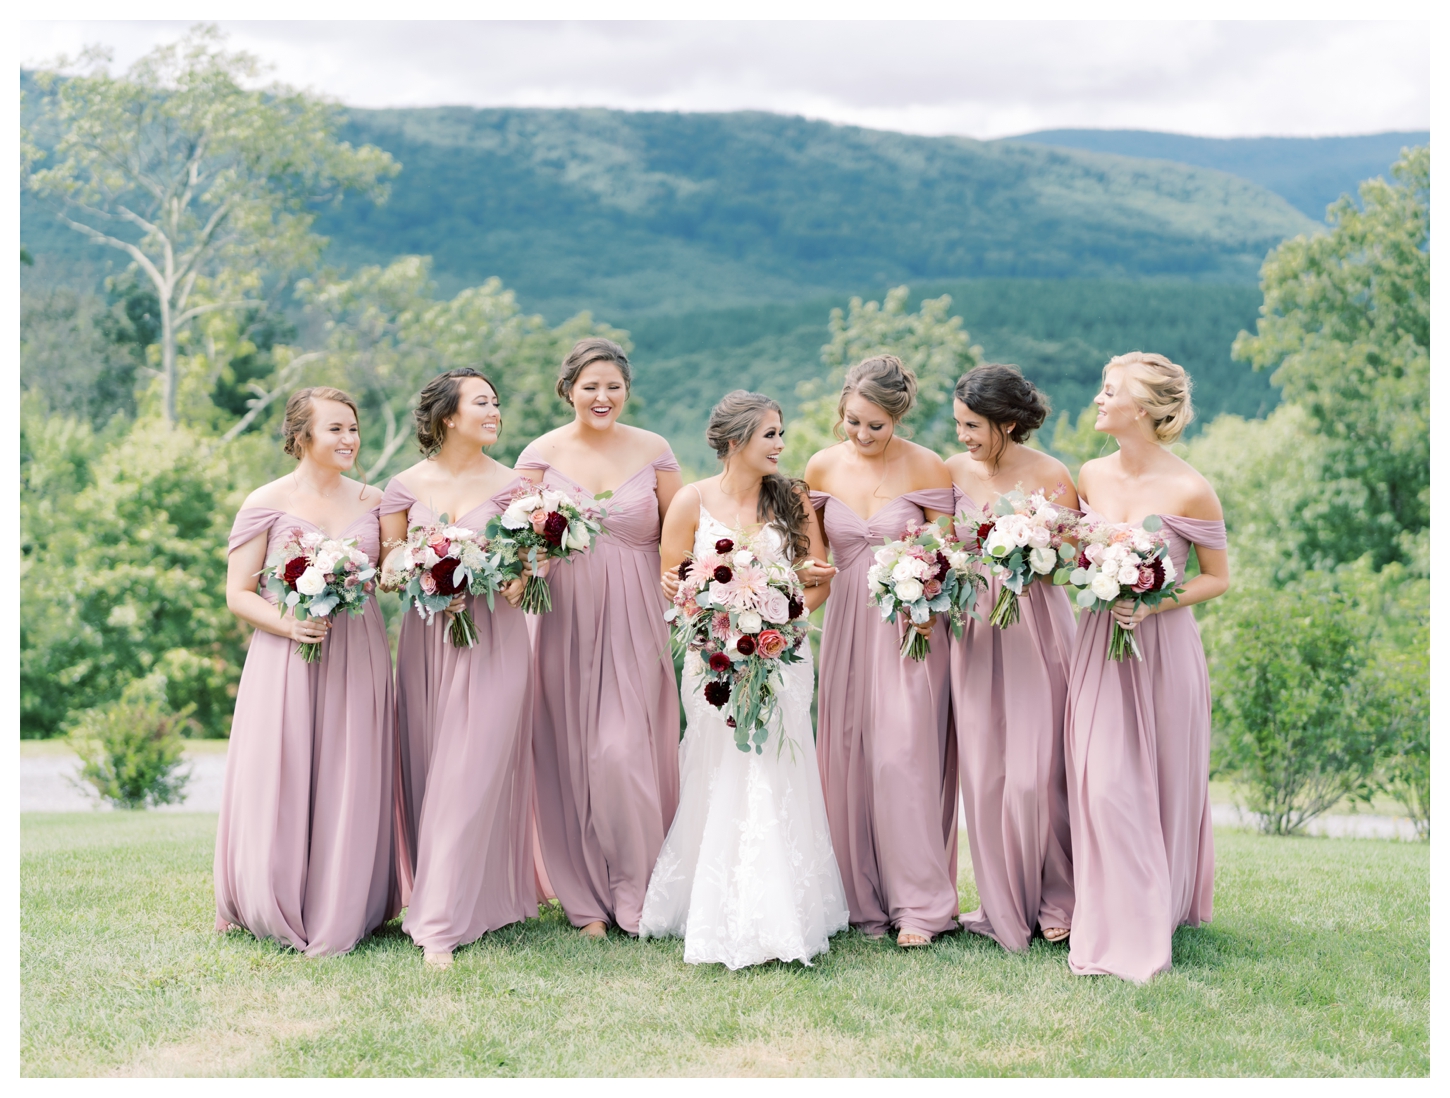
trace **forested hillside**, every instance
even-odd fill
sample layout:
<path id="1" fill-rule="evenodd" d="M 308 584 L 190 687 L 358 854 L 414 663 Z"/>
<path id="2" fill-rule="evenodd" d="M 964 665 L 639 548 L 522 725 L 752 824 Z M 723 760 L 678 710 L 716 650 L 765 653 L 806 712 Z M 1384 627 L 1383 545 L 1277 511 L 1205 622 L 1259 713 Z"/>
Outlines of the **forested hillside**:
<path id="1" fill-rule="evenodd" d="M 1039 131 L 1003 140 L 1170 161 L 1224 171 L 1257 183 L 1282 196 L 1303 213 L 1317 221 L 1323 217 L 1327 206 L 1344 194 L 1356 195 L 1359 184 L 1365 179 L 1382 176 L 1404 147 L 1429 144 L 1429 131 L 1409 131 L 1338 137 L 1307 138 L 1297 137 L 1211 138 L 1149 131 L 1072 129 Z"/>
<path id="2" fill-rule="evenodd" d="M 1000 280 L 912 284 L 911 302 L 950 293 L 952 308 L 988 361 L 1013 362 L 1050 395 L 1056 411 L 1074 420 L 1096 391 L 1102 365 L 1112 355 L 1135 349 L 1160 351 L 1186 366 L 1195 379 L 1195 402 L 1204 423 L 1224 410 L 1251 417 L 1263 416 L 1279 402 L 1266 374 L 1230 359 L 1230 347 L 1239 331 L 1253 328 L 1261 296 L 1254 286 L 1091 280 Z M 763 390 L 783 402 L 788 419 L 794 414 L 798 382 L 826 374 L 821 357 L 831 307 L 846 307 L 847 295 L 794 304 L 691 312 L 665 317 L 616 318 L 613 322 L 630 331 L 638 373 L 635 392 L 641 406 L 636 418 L 671 437 L 681 458 L 703 472 L 713 466 L 713 457 L 703 441 L 703 425 L 714 400 L 731 386 Z"/>

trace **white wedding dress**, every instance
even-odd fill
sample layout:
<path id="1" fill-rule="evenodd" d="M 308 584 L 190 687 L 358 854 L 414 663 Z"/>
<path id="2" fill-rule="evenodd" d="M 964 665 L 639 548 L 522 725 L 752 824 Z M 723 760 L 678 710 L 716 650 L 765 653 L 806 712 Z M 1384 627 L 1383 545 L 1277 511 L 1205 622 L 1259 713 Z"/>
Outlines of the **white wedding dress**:
<path id="1" fill-rule="evenodd" d="M 773 727 L 761 753 L 739 751 L 724 711 L 707 704 L 700 688 L 701 663 L 697 652 L 687 655 L 681 692 L 688 726 L 680 748 L 680 804 L 651 877 L 639 926 L 639 937 L 683 937 L 686 963 L 720 963 L 732 970 L 773 960 L 806 962 L 829 949 L 828 938 L 848 926 L 848 906 L 832 847 L 817 765 L 810 709 L 814 684 L 808 640 L 802 646 L 803 661 L 783 667 L 785 689 L 779 705 L 788 742 L 780 749 L 780 726 Z M 695 542 L 696 555 L 712 550 L 717 539 L 736 536 L 702 507 Z M 773 526 L 767 526 L 756 546 L 782 559 L 787 556 L 784 536 Z"/>

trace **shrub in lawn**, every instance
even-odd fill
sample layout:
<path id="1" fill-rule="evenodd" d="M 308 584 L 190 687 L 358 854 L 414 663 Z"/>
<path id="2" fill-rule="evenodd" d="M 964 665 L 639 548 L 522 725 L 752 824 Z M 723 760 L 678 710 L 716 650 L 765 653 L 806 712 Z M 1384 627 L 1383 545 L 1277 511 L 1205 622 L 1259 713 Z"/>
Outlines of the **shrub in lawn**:
<path id="1" fill-rule="evenodd" d="M 1364 717 L 1369 683 L 1360 681 L 1371 629 L 1369 615 L 1337 586 L 1335 577 L 1310 573 L 1293 589 L 1258 588 L 1240 593 L 1232 612 L 1214 621 L 1213 654 L 1214 713 L 1219 751 L 1216 769 L 1231 776 L 1243 792 L 1247 807 L 1259 816 L 1262 829 L 1271 834 L 1292 834 L 1347 795 L 1367 799 L 1373 791 L 1381 727 Z"/>
<path id="2" fill-rule="evenodd" d="M 70 734 L 70 742 L 83 762 L 79 777 L 118 808 L 135 809 L 183 801 L 191 772 L 179 772 L 184 744 L 183 732 L 190 722 L 190 706 L 177 713 L 167 703 L 165 676 L 154 674 L 127 684 L 118 700 L 84 712 Z"/>
<path id="3" fill-rule="evenodd" d="M 1428 623 L 1402 648 L 1382 647 L 1361 676 L 1359 710 L 1374 729 L 1382 746 L 1380 786 L 1404 805 L 1419 838 L 1428 840 L 1430 828 L 1430 756 Z"/>

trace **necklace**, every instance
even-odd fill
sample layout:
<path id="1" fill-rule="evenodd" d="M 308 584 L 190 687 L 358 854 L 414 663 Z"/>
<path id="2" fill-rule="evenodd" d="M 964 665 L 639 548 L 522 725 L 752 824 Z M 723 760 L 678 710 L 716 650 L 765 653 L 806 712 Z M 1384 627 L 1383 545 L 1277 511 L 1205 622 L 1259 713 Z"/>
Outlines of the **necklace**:
<path id="1" fill-rule="evenodd" d="M 734 509 L 734 527 L 739 530 L 744 531 L 747 525 L 754 525 L 743 522 L 741 518 L 741 502 L 726 489 L 723 482 L 727 473 L 723 474 L 717 484 L 721 493 L 732 505 Z M 758 483 L 757 487 L 757 496 L 756 513 L 758 516 Z"/>
<path id="2" fill-rule="evenodd" d="M 294 471 L 293 475 L 294 483 L 300 485 L 304 484 L 314 492 L 319 497 L 325 499 L 330 499 L 333 494 L 342 486 L 342 480 L 340 476 L 337 484 L 330 491 L 324 492 L 319 489 L 309 481 L 303 480 L 300 476 L 298 471 Z"/>
<path id="3" fill-rule="evenodd" d="M 894 437 L 888 440 L 886 445 L 883 449 L 882 458 L 882 464 L 883 472 L 880 479 L 871 494 L 870 499 L 888 498 L 880 494 L 881 488 L 889 474 L 889 462 L 890 464 L 889 451 L 890 443 L 894 441 Z"/>

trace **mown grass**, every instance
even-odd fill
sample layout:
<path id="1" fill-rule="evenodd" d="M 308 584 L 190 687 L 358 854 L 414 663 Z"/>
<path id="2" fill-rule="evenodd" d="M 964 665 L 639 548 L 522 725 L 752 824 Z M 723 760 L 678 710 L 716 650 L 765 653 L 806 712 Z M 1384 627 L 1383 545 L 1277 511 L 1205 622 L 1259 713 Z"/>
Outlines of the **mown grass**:
<path id="1" fill-rule="evenodd" d="M 678 942 L 583 941 L 555 911 L 461 950 L 450 973 L 430 973 L 395 923 L 345 957 L 314 961 L 242 933 L 214 935 L 210 868 L 215 816 L 114 813 L 22 817 L 21 1059 L 25 1075 L 1427 1075 L 1429 1068 L 1429 861 L 1427 844 L 1273 838 L 1220 830 L 1215 922 L 1175 938 L 1175 969 L 1145 986 L 1068 974 L 1065 948 L 1038 941 L 1027 955 L 1009 956 L 985 939 L 961 935 L 911 953 L 848 932 L 814 968 L 774 965 L 731 973 L 717 966 L 686 966 Z M 976 903 L 967 868 L 963 903 Z"/>

